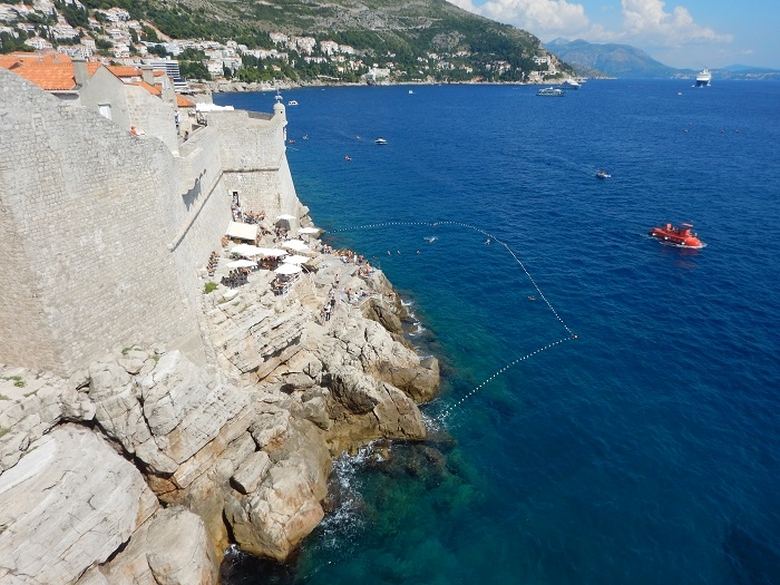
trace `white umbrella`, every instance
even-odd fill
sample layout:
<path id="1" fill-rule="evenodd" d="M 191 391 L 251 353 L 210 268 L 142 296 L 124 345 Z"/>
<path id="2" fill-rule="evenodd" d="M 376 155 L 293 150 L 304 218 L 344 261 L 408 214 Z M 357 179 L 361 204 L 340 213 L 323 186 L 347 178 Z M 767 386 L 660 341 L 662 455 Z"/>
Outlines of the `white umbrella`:
<path id="1" fill-rule="evenodd" d="M 319 228 L 311 226 L 309 227 L 304 227 L 298 230 L 299 235 L 300 234 L 316 234 L 322 231 L 324 231 L 320 228 Z"/>
<path id="2" fill-rule="evenodd" d="M 299 252 L 308 252 L 312 250 L 306 245 L 306 243 L 301 240 L 293 240 L 289 240 L 283 243 L 282 246 L 289 249 Z"/>
<path id="3" fill-rule="evenodd" d="M 246 268 L 256 266 L 256 262 L 244 259 L 238 259 L 227 264 L 226 266 L 229 268 Z"/>
<path id="4" fill-rule="evenodd" d="M 293 255 L 287 257 L 283 259 L 282 263 L 297 264 L 303 264 L 310 260 L 308 257 L 300 255 Z"/>
<path id="5" fill-rule="evenodd" d="M 277 221 L 278 220 L 292 221 L 298 219 L 294 216 L 289 214 L 281 214 L 277 217 Z"/>
<path id="6" fill-rule="evenodd" d="M 260 248 L 256 246 L 248 244 L 239 244 L 231 249 L 231 253 L 246 257 L 251 257 L 259 255 Z"/>
<path id="7" fill-rule="evenodd" d="M 277 274 L 284 275 L 289 275 L 298 273 L 302 271 L 301 266 L 297 264 L 283 263 L 277 268 L 273 271 Z"/>
<path id="8" fill-rule="evenodd" d="M 266 257 L 278 257 L 283 256 L 288 254 L 287 250 L 283 250 L 278 248 L 259 248 L 259 255 Z"/>

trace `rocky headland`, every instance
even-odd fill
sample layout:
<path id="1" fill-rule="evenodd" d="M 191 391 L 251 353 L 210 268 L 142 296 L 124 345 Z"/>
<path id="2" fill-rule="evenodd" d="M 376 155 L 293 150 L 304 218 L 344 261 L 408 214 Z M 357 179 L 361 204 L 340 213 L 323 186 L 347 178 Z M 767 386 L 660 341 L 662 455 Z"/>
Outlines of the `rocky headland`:
<path id="1" fill-rule="evenodd" d="M 116 349 L 69 378 L 0 365 L 0 580 L 5 584 L 216 584 L 220 559 L 229 543 L 256 555 L 283 561 L 323 518 L 332 459 L 378 438 L 418 441 L 426 438 L 426 427 L 417 405 L 436 396 L 439 385 L 438 361 L 421 358 L 401 334 L 405 309 L 383 274 L 314 242 L 319 251 L 307 262 L 308 270 L 282 295 L 272 291 L 273 271 L 254 270 L 244 285 L 232 289 L 222 285 L 203 295 L 201 329 L 212 354 L 198 364 L 180 348 L 167 348 L 151 342 Z M 220 263 L 228 262 L 229 248 L 222 249 Z"/>

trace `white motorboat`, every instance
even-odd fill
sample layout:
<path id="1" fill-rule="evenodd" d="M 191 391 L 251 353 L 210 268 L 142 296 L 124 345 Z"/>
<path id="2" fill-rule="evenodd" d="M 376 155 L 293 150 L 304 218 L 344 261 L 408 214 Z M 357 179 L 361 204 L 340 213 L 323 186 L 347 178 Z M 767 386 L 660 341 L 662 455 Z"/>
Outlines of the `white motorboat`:
<path id="1" fill-rule="evenodd" d="M 580 88 L 581 84 L 577 80 L 571 78 L 565 79 L 560 87 L 567 90 L 576 90 Z"/>

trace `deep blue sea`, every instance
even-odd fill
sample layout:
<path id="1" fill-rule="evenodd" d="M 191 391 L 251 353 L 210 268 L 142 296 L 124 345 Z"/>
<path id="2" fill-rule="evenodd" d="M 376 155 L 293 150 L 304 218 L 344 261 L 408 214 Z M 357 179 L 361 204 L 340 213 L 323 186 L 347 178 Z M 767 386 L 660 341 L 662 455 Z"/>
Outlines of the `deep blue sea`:
<path id="1" fill-rule="evenodd" d="M 780 584 L 780 103 L 780 83 L 714 80 L 711 88 L 692 89 L 690 81 L 591 81 L 562 98 L 537 97 L 535 86 L 437 86 L 300 89 L 282 94 L 300 105 L 288 107 L 288 157 L 299 196 L 331 244 L 352 247 L 381 267 L 405 298 L 419 323 L 412 332 L 421 353 L 435 353 L 442 362 L 442 396 L 421 409 L 430 420 L 432 440 L 422 445 L 393 444 L 387 459 L 368 452 L 338 461 L 334 477 L 334 511 L 304 543 L 292 565 L 273 568 L 244 557 L 234 562 L 229 583 L 362 584 Z M 653 225 L 691 221 L 706 247 L 696 252 L 663 245 L 645 235 Z M 215 102 L 270 112 L 274 94 L 217 94 Z M 601 167 L 613 175 L 604 181 L 594 176 Z"/>

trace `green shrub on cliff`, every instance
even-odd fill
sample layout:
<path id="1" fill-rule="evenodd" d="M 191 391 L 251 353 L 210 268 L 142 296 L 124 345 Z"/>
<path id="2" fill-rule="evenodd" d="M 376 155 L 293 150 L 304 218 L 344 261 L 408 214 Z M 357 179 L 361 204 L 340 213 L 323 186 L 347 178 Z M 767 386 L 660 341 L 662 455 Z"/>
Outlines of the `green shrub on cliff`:
<path id="1" fill-rule="evenodd" d="M 13 380 L 14 382 L 14 386 L 21 388 L 25 387 L 26 386 L 26 382 L 22 376 L 18 375 L 12 375 L 14 376 L 5 377 L 2 379 L 9 380 Z"/>

